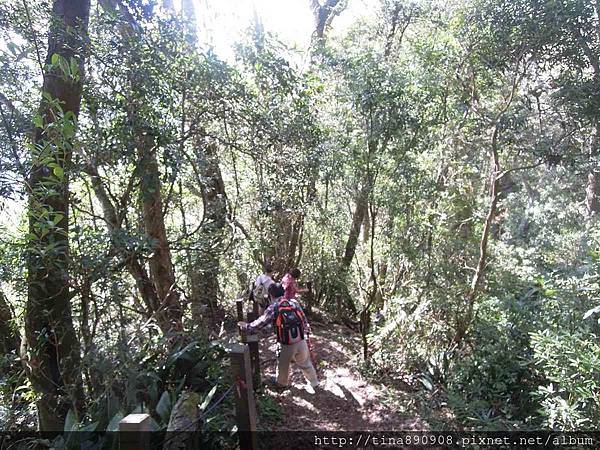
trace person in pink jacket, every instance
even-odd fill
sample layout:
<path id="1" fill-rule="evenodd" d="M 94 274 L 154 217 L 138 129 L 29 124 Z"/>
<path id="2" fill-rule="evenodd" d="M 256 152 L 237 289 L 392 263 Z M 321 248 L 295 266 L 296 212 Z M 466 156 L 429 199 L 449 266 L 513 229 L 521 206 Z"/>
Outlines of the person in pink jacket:
<path id="1" fill-rule="evenodd" d="M 309 291 L 305 288 L 299 288 L 297 282 L 301 275 L 301 271 L 297 268 L 293 268 L 282 278 L 281 284 L 285 290 L 284 299 L 296 299 L 297 293 L 304 293 Z"/>
<path id="2" fill-rule="evenodd" d="M 278 361 L 276 377 L 269 381 L 277 387 L 282 388 L 288 387 L 290 383 L 290 367 L 293 362 L 300 367 L 313 390 L 320 386 L 315 369 L 313 365 L 309 337 L 311 330 L 304 312 L 298 302 L 293 299 L 285 299 L 282 284 L 274 283 L 269 288 L 269 296 L 272 302 L 260 317 L 250 323 L 239 321 L 238 325 L 242 331 L 252 334 L 272 323 L 276 332 L 278 347 Z"/>

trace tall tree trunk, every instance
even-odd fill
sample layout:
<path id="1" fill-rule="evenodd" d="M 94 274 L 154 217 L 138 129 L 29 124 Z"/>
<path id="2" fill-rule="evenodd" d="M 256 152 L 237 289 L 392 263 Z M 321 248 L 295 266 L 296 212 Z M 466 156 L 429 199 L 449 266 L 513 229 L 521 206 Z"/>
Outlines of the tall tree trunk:
<path id="1" fill-rule="evenodd" d="M 371 172 L 370 163 L 373 156 L 379 147 L 379 142 L 374 140 L 368 141 L 367 152 L 367 167 L 362 180 L 362 186 L 357 194 L 351 225 L 347 240 L 345 245 L 344 252 L 340 265 L 340 285 L 335 288 L 336 294 L 342 296 L 349 309 L 355 317 L 358 312 L 353 300 L 345 285 L 345 280 L 355 255 L 361 228 L 365 220 L 368 220 L 369 215 L 368 211 L 369 201 L 374 184 L 374 178 Z"/>
<path id="2" fill-rule="evenodd" d="M 127 269 L 136 282 L 136 286 L 144 304 L 146 309 L 147 317 L 149 318 L 158 311 L 160 304 L 157 293 L 144 265 L 140 260 L 139 255 L 129 251 L 114 237 L 123 232 L 122 227 L 122 218 L 110 198 L 94 163 L 90 163 L 83 168 L 90 177 L 93 190 L 102 207 L 104 219 L 106 223 L 110 236 L 112 246 L 122 257 Z M 169 323 L 158 323 L 164 333 L 169 331 L 170 327 Z"/>
<path id="3" fill-rule="evenodd" d="M 508 175 L 508 171 L 501 175 L 501 168 L 499 150 L 499 141 L 501 129 L 501 119 L 511 106 L 513 100 L 519 84 L 525 75 L 527 64 L 521 72 L 519 66 L 523 61 L 520 57 L 515 64 L 515 70 L 509 93 L 500 109 L 492 121 L 493 125 L 490 146 L 492 166 L 492 172 L 490 182 L 490 204 L 481 235 L 479 249 L 479 256 L 476 268 L 471 281 L 470 287 L 464 299 L 465 313 L 461 316 L 461 311 L 457 312 L 455 333 L 451 343 L 451 350 L 446 355 L 451 355 L 455 349 L 460 347 L 474 318 L 474 309 L 484 277 L 488 254 L 488 243 L 493 223 L 497 213 L 497 209 L 501 191 L 500 186 L 503 176 Z M 448 364 L 448 359 L 445 355 L 444 365 Z"/>
<path id="4" fill-rule="evenodd" d="M 219 162 L 218 148 L 215 143 L 207 141 L 201 130 L 194 140 L 194 148 L 197 161 L 197 175 L 199 179 L 203 204 L 203 222 L 200 230 L 199 241 L 201 250 L 195 261 L 191 271 L 192 297 L 192 315 L 195 324 L 201 323 L 203 305 L 216 306 L 219 293 L 220 258 L 224 250 L 224 241 L 228 214 L 226 193 Z M 187 35 L 190 51 L 195 51 L 197 42 L 196 31 L 197 20 L 192 0 L 183 0 L 182 9 L 188 26 Z"/>
<path id="5" fill-rule="evenodd" d="M 397 40 L 399 45 L 402 41 L 405 33 L 409 25 L 412 23 L 415 5 L 406 6 L 405 2 L 396 0 L 389 12 L 390 18 L 390 27 L 386 37 L 384 52 L 384 57 L 388 59 L 394 46 L 394 42 Z"/>
<path id="6" fill-rule="evenodd" d="M 366 209 L 365 214 L 362 226 L 363 232 L 363 244 L 368 244 L 370 240 L 370 233 L 371 217 L 370 219 L 368 208 Z"/>
<path id="7" fill-rule="evenodd" d="M 26 309 L 25 328 L 29 354 L 25 365 L 33 387 L 40 396 L 37 405 L 40 430 L 62 430 L 67 413 L 71 408 L 78 417 L 83 409 L 84 403 L 80 364 L 80 346 L 73 325 L 69 284 L 69 243 L 68 239 L 69 211 L 69 176 L 72 147 L 80 105 L 90 3 L 90 0 L 54 0 L 53 14 L 48 37 L 48 49 L 43 84 L 43 95 L 38 113 L 41 121 L 37 120 L 33 144 L 33 165 L 29 182 L 29 230 L 31 238 L 28 253 L 28 297 Z M 72 60 L 78 68 L 77 73 L 65 74 L 63 69 L 70 66 Z"/>
<path id="8" fill-rule="evenodd" d="M 88 353 L 91 349 L 92 345 L 92 336 L 89 324 L 90 314 L 90 306 L 93 300 L 92 285 L 90 275 L 86 270 L 81 276 L 81 282 L 79 288 L 81 300 L 80 330 L 83 341 L 83 350 L 84 354 Z"/>
<path id="9" fill-rule="evenodd" d="M 192 281 L 197 292 L 195 296 L 200 305 L 216 306 L 219 292 L 220 257 L 224 250 L 224 240 L 227 221 L 227 207 L 224 184 L 219 165 L 217 145 L 213 143 L 206 144 L 203 140 L 198 140 L 195 145 L 198 159 L 198 169 L 202 179 L 201 188 L 204 207 L 203 223 L 200 229 L 199 240 L 201 251 L 194 265 L 194 276 Z M 201 316 L 193 304 L 192 309 L 195 323 L 199 323 Z"/>
<path id="10" fill-rule="evenodd" d="M 138 159 L 140 177 L 140 198 L 144 231 L 153 242 L 153 252 L 148 262 L 151 277 L 158 300 L 158 306 L 155 312 L 156 319 L 163 332 L 183 330 L 183 313 L 177 288 L 164 219 L 159 166 L 157 160 L 158 146 L 156 132 L 141 112 L 146 100 L 145 93 L 149 90 L 137 68 L 143 66 L 135 50 L 129 62 L 130 67 L 129 76 L 130 99 L 127 112 L 130 121 L 132 125 L 133 137 Z M 119 1 L 119 9 L 124 20 L 120 30 L 125 39 L 134 40 L 141 29 L 127 9 Z"/>
<path id="11" fill-rule="evenodd" d="M 287 246 L 287 252 L 286 269 L 288 270 L 298 265 L 302 255 L 302 242 L 304 223 L 304 213 L 301 213 L 292 223 L 292 227 Z"/>
<path id="12" fill-rule="evenodd" d="M 495 216 L 496 216 L 500 190 L 500 175 L 501 169 L 498 149 L 499 125 L 497 121 L 493 131 L 491 147 L 492 159 L 492 171 L 490 185 L 490 203 L 480 240 L 478 261 L 475 272 L 472 278 L 470 288 L 465 298 L 465 311 L 463 316 L 458 315 L 455 333 L 453 340 L 453 344 L 457 347 L 461 344 L 473 319 L 475 302 L 479 293 L 484 276 L 488 254 L 488 242 Z"/>
<path id="13" fill-rule="evenodd" d="M 344 316 L 342 305 L 342 300 L 354 317 L 359 313 L 353 299 L 346 286 L 346 278 L 355 255 L 361 228 L 366 217 L 369 201 L 370 183 L 366 181 L 357 196 L 355 209 L 353 215 L 349 234 L 345 246 L 344 254 L 340 263 L 340 269 L 339 278 L 336 285 L 332 286 L 332 293 L 338 306 L 338 312 L 344 320 L 348 318 Z"/>
<path id="14" fill-rule="evenodd" d="M 365 304 L 360 313 L 360 326 L 363 348 L 363 357 L 367 367 L 370 365 L 369 354 L 369 346 L 368 337 L 371 327 L 371 309 L 376 303 L 380 291 L 379 287 L 378 276 L 375 267 L 375 252 L 374 247 L 376 227 L 376 220 L 377 212 L 372 203 L 369 203 L 367 216 L 369 216 L 371 229 L 369 262 L 370 272 L 370 287 L 367 293 L 367 298 Z"/>
<path id="15" fill-rule="evenodd" d="M 16 326 L 13 321 L 13 314 L 7 300 L 2 291 L 0 291 L 0 354 L 8 354 L 19 349 L 19 345 L 20 339 L 17 327 Z"/>
<path id="16" fill-rule="evenodd" d="M 600 123 L 595 126 L 595 133 L 592 139 L 592 143 L 590 151 L 590 159 L 592 162 L 592 167 L 589 172 L 588 175 L 586 190 L 586 209 L 589 217 L 597 215 L 600 211 L 600 174 L 593 166 L 593 158 L 600 153 Z"/>
<path id="17" fill-rule="evenodd" d="M 153 138 L 137 122 L 138 126 L 134 125 L 136 137 L 136 144 L 139 160 L 141 177 L 140 184 L 140 193 L 142 208 L 142 216 L 145 232 L 154 242 L 152 254 L 148 261 L 153 282 L 159 303 L 156 318 L 163 331 L 179 331 L 183 329 L 182 318 L 183 314 L 175 281 L 175 277 L 163 214 L 163 207 L 159 169 L 156 157 L 156 144 Z M 130 112 L 135 124 L 138 120 L 135 105 Z M 131 88 L 135 91 L 135 85 Z"/>
<path id="18" fill-rule="evenodd" d="M 586 189 L 586 206 L 587 212 L 590 217 L 596 215 L 600 210 L 600 174 L 592 169 L 588 174 L 588 177 Z"/>
<path id="19" fill-rule="evenodd" d="M 341 263 L 342 272 L 347 272 L 355 255 L 361 228 L 365 220 L 368 216 L 369 201 L 374 184 L 374 178 L 371 172 L 370 164 L 373 156 L 380 146 L 380 142 L 373 140 L 369 140 L 367 147 L 367 167 L 362 180 L 362 186 L 356 197 L 355 209 L 353 215 L 350 231 L 346 243 L 343 257 Z"/>
<path id="20" fill-rule="evenodd" d="M 278 209 L 272 212 L 273 229 L 277 231 L 272 235 L 274 236 L 268 244 L 262 258 L 263 261 L 271 261 L 273 269 L 273 273 L 281 277 L 284 274 L 299 263 L 302 233 L 304 222 L 304 212 L 291 212 L 280 206 Z"/>
<path id="21" fill-rule="evenodd" d="M 361 226 L 363 223 L 367 214 L 368 203 L 370 187 L 366 181 L 357 196 L 349 234 L 346 243 L 343 257 L 341 263 L 342 268 L 345 272 L 349 269 L 356 252 Z"/>
<path id="22" fill-rule="evenodd" d="M 313 12 L 315 26 L 314 33 L 318 39 L 323 39 L 327 28 L 337 13 L 336 8 L 340 2 L 340 0 L 325 0 L 322 6 L 319 0 L 311 0 L 311 8 Z"/>
<path id="23" fill-rule="evenodd" d="M 127 107 L 127 115 L 132 127 L 133 139 L 138 158 L 139 173 L 141 174 L 140 185 L 141 218 L 146 235 L 153 241 L 154 247 L 149 263 L 152 286 L 157 298 L 157 305 L 151 305 L 155 317 L 159 326 L 164 333 L 183 330 L 183 313 L 178 292 L 176 288 L 174 272 L 164 219 L 159 166 L 156 155 L 158 148 L 155 130 L 142 114 L 144 102 L 148 100 L 145 95 L 152 90 L 143 85 L 146 81 L 137 68 L 143 66 L 136 51 L 132 51 L 129 63 L 129 101 Z M 101 6 L 111 13 L 117 13 L 122 20 L 118 30 L 125 41 L 134 42 L 141 28 L 122 0 L 100 0 Z M 151 290 L 148 284 L 145 267 L 136 257 L 129 259 L 129 269 L 134 276 L 143 298 L 149 301 L 153 301 Z"/>
<path id="24" fill-rule="evenodd" d="M 518 226 L 518 236 L 526 242 L 529 242 L 529 233 L 531 225 L 531 213 L 537 201 L 539 201 L 540 196 L 539 192 L 532 187 L 529 182 L 526 176 L 522 176 L 521 181 L 527 195 L 527 208 L 525 213 L 521 219 Z"/>

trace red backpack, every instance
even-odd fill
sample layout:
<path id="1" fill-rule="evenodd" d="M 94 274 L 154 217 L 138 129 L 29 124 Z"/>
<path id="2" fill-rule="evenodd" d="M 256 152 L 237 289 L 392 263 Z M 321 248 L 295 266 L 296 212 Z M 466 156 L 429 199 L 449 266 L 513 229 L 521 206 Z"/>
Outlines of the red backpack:
<path id="1" fill-rule="evenodd" d="M 301 310 L 287 299 L 283 299 L 276 303 L 274 310 L 273 323 L 274 330 L 278 341 L 282 344 L 289 345 L 300 341 L 304 339 L 304 328 Z"/>

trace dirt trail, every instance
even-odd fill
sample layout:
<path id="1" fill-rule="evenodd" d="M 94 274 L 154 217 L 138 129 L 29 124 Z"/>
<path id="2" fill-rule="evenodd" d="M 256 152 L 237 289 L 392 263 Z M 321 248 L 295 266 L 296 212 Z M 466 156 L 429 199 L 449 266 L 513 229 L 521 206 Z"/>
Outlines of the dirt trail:
<path id="1" fill-rule="evenodd" d="M 392 393 L 388 387 L 367 382 L 354 367 L 356 359 L 360 353 L 360 337 L 344 326 L 312 323 L 313 334 L 311 336 L 317 357 L 317 370 L 322 388 L 313 393 L 309 389 L 300 369 L 294 366 L 292 372 L 290 389 L 282 392 L 267 388 L 283 409 L 283 420 L 277 430 L 311 430 L 334 431 L 380 430 L 422 430 L 428 428 L 426 424 L 406 411 L 401 398 L 407 397 L 407 393 L 397 392 Z M 274 337 L 264 332 L 261 336 L 261 366 L 264 377 L 275 376 L 276 358 L 276 345 Z"/>

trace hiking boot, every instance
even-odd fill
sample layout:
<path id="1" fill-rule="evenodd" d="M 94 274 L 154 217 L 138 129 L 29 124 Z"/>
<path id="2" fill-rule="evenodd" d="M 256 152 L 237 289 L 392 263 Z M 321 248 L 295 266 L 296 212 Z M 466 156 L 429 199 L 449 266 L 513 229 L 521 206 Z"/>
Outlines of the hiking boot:
<path id="1" fill-rule="evenodd" d="M 278 391 L 282 391 L 286 390 L 290 387 L 289 386 L 285 386 L 278 383 L 275 377 L 271 376 L 266 381 L 266 385 Z"/>
<path id="2" fill-rule="evenodd" d="M 318 394 L 318 393 L 323 391 L 323 387 L 321 383 L 319 382 L 315 385 L 313 385 L 309 383 L 308 382 L 306 386 L 306 390 L 309 394 L 313 395 Z"/>

